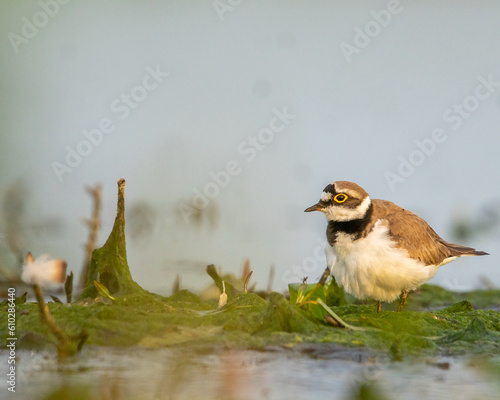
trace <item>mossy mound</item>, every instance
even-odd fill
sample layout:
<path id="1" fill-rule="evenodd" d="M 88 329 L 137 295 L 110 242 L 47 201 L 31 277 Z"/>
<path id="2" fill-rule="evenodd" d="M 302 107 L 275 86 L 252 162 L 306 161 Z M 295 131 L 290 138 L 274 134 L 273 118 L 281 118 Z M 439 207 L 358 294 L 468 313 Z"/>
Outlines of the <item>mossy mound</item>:
<path id="1" fill-rule="evenodd" d="M 144 294 L 146 291 L 139 286 L 132 278 L 129 268 L 126 255 L 125 224 L 125 219 L 124 215 L 125 207 L 125 199 L 124 194 L 125 180 L 121 179 L 118 182 L 118 193 L 117 212 L 113 228 L 104 246 L 93 251 L 88 278 L 80 299 L 97 297 L 98 291 L 94 283 L 96 281 L 102 284 L 108 290 L 109 294 L 115 297 L 131 293 L 137 293 Z"/>

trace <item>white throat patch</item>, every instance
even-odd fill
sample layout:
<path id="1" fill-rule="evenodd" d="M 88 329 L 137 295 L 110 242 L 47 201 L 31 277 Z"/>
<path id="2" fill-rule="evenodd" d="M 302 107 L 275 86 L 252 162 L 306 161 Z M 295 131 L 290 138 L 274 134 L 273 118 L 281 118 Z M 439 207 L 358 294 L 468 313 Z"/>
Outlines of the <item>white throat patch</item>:
<path id="1" fill-rule="evenodd" d="M 359 206 L 353 209 L 349 208 L 343 207 L 339 205 L 332 204 L 332 205 L 322 210 L 326 217 L 330 221 L 349 221 L 363 218 L 365 215 L 371 203 L 369 196 L 367 196 L 361 203 Z"/>

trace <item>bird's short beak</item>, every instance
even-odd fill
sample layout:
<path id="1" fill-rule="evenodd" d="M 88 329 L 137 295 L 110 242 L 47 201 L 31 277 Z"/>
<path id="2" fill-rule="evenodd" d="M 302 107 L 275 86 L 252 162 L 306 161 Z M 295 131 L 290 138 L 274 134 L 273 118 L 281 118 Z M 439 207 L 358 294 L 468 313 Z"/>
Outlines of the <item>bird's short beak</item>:
<path id="1" fill-rule="evenodd" d="M 316 204 L 306 209 L 304 212 L 318 211 L 322 211 L 325 208 L 323 202 L 322 203 L 321 201 Z"/>

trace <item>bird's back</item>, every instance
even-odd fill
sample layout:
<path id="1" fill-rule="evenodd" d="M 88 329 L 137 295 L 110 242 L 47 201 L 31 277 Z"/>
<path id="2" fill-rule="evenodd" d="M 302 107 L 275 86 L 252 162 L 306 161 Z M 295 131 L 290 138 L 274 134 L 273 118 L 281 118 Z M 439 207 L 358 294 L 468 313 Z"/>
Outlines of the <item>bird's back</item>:
<path id="1" fill-rule="evenodd" d="M 489 254 L 484 252 L 476 250 L 472 248 L 450 243 L 441 238 L 429 225 L 427 222 L 412 212 L 404 209 L 389 201 L 384 200 L 372 199 L 373 207 L 373 224 L 379 220 L 389 227 L 389 234 L 396 243 L 398 248 L 403 248 L 407 250 L 411 258 L 422 261 L 425 265 L 441 265 L 461 256 L 484 255 Z"/>

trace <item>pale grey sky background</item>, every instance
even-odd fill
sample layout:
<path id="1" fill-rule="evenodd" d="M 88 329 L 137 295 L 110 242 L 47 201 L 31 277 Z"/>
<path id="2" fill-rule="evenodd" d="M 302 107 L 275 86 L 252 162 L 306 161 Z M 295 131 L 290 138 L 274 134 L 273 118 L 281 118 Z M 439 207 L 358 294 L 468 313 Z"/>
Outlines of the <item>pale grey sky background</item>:
<path id="1" fill-rule="evenodd" d="M 265 288 L 270 265 L 276 265 L 274 288 L 280 290 L 301 273 L 315 280 L 325 268 L 318 242 L 323 241 L 326 222 L 321 214 L 303 214 L 304 209 L 317 201 L 324 186 L 336 180 L 353 180 L 365 188 L 373 198 L 389 199 L 426 219 L 443 238 L 491 252 L 491 257 L 461 259 L 440 269 L 432 282 L 459 290 L 478 288 L 480 275 L 500 286 L 500 234 L 494 215 L 499 212 L 500 53 L 498 49 L 500 3 L 493 1 L 391 2 L 289 1 L 153 1 L 71 1 L 66 4 L 44 0 L 37 2 L 2 2 L 0 16 L 0 130 L 0 194 L 2 201 L 13 188 L 24 188 L 22 228 L 23 246 L 35 254 L 45 253 L 68 260 L 69 268 L 79 274 L 87 232 L 81 221 L 90 215 L 90 200 L 83 187 L 103 183 L 103 225 L 98 244 L 104 244 L 115 216 L 117 179 L 126 178 L 126 210 L 142 210 L 144 219 L 129 215 L 127 248 L 132 277 L 149 290 L 169 295 L 176 273 L 182 275 L 182 286 L 198 291 L 211 281 L 203 272 L 208 262 L 238 274 L 246 257 L 250 258 L 257 286 Z M 196 189 L 202 191 L 231 160 L 239 169 L 206 209 L 201 224 L 186 224 L 178 212 L 180 204 L 190 204 Z M 86 146 L 84 131 L 98 128 L 104 119 L 115 128 L 97 145 Z M 16 266 L 5 242 L 7 214 L 0 219 L 0 262 L 7 267 Z M 66 164 L 67 153 L 78 150 L 89 154 L 58 178 L 53 163 Z M 479 232 L 463 240 L 453 236 L 452 223 L 459 217 L 468 223 Z M 398 173 L 402 159 L 417 165 L 391 187 L 386 176 Z M 272 125 L 276 113 L 285 111 L 294 116 L 283 127 Z M 132 237 L 130 229 L 142 222 L 150 228 Z M 126 117 L 122 94 L 140 101 L 130 103 Z M 416 141 L 428 144 L 428 155 L 420 151 Z M 258 149 L 251 153 L 252 139 L 256 135 Z M 439 141 L 429 144 L 435 130 Z M 277 132 L 260 132 L 271 125 Z"/>

